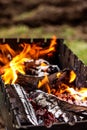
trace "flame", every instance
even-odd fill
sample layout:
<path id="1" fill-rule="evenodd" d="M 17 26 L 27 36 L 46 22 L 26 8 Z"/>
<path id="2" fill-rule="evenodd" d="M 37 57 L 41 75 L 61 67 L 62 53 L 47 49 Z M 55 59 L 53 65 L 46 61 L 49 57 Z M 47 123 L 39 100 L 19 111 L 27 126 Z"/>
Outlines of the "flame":
<path id="1" fill-rule="evenodd" d="M 87 88 L 81 88 L 76 90 L 73 88 L 67 87 L 67 89 L 66 89 L 70 94 L 71 95 L 75 98 L 73 99 L 81 100 L 85 100 L 87 97 Z"/>
<path id="2" fill-rule="evenodd" d="M 0 50 L 2 53 L 4 55 L 10 53 L 13 57 L 15 55 L 15 51 L 7 44 L 0 44 Z"/>
<path id="3" fill-rule="evenodd" d="M 13 49 L 12 50 L 8 44 L 0 44 L 0 63 L 6 64 L 10 61 L 12 56 L 15 56 L 15 51 Z"/>
<path id="4" fill-rule="evenodd" d="M 69 83 L 73 82 L 76 78 L 76 73 L 72 70 L 70 73 L 70 78 Z"/>
<path id="5" fill-rule="evenodd" d="M 45 84 L 49 83 L 48 76 L 46 75 L 40 82 L 39 80 L 38 87 L 39 88 L 40 88 Z"/>
<path id="6" fill-rule="evenodd" d="M 14 83 L 16 81 L 17 77 L 17 73 L 19 72 L 23 74 L 25 74 L 24 69 L 24 64 L 23 63 L 27 61 L 29 58 L 25 58 L 27 57 L 28 49 L 28 47 L 26 50 L 26 43 L 25 46 L 22 52 L 18 55 L 13 58 L 9 63 L 9 64 L 3 67 L 4 69 L 4 75 L 3 73 L 2 77 L 5 82 L 5 84 L 12 83 Z M 27 53 L 24 53 L 25 52 Z"/>
<path id="7" fill-rule="evenodd" d="M 47 64 L 43 62 L 39 65 L 42 66 L 47 66 Z"/>
<path id="8" fill-rule="evenodd" d="M 39 88 L 40 88 L 45 85 L 45 88 L 48 93 L 51 93 L 51 90 L 49 84 L 49 80 L 47 75 L 45 75 L 45 76 L 40 82 L 39 80 L 38 87 Z"/>
<path id="9" fill-rule="evenodd" d="M 0 44 L 0 64 L 1 64 L 0 69 L 0 73 L 2 76 L 3 81 L 4 79 L 5 84 L 9 84 L 13 83 L 12 84 L 16 82 L 14 81 L 16 81 L 18 77 L 18 73 L 26 74 L 25 73 L 25 67 L 24 62 L 26 62 L 31 59 L 36 59 L 46 54 L 48 55 L 55 51 L 55 46 L 57 42 L 56 41 L 56 37 L 53 37 L 52 41 L 51 41 L 50 45 L 44 48 L 40 46 L 37 44 L 31 43 L 33 44 L 25 44 L 27 43 L 21 44 L 19 45 L 19 49 L 20 47 L 21 49 L 17 51 L 15 51 L 7 44 Z M 45 63 L 40 64 L 43 66 L 45 66 Z"/>
<path id="10" fill-rule="evenodd" d="M 59 71 L 57 74 L 57 78 L 58 78 L 62 75 L 61 74 Z"/>
<path id="11" fill-rule="evenodd" d="M 25 62 L 26 62 L 32 59 L 34 60 L 39 58 L 40 57 L 45 55 L 45 54 L 49 56 L 53 54 L 54 51 L 55 53 L 56 41 L 56 37 L 53 37 L 49 46 L 43 48 L 37 44 L 31 43 L 33 44 L 28 44 L 24 43 L 19 45 L 19 49 L 18 51 L 14 51 L 8 44 L 0 44 L 0 73 L 2 77 L 3 81 L 4 79 L 5 84 L 14 84 L 18 77 L 18 73 L 25 74 Z M 55 77 L 57 79 L 55 80 L 56 84 L 54 83 L 52 86 L 50 83 L 49 78 L 46 74 L 43 79 L 39 81 L 38 85 L 38 89 L 44 89 L 46 92 L 51 93 L 57 96 L 59 96 L 59 94 L 65 94 L 66 92 L 66 96 L 68 94 L 72 95 L 72 97 L 76 100 L 86 100 L 87 98 L 87 88 L 80 88 L 79 90 L 77 86 L 75 86 L 74 82 L 76 78 L 76 74 L 73 70 L 65 71 L 67 70 L 60 72 L 58 72 Z M 42 61 L 41 66 L 47 66 L 47 64 L 43 62 Z"/>
<path id="12" fill-rule="evenodd" d="M 76 74 L 72 69 L 69 74 L 70 74 L 69 77 L 70 77 L 67 82 L 65 80 L 67 79 L 66 76 L 67 76 L 64 70 L 64 72 L 58 72 L 56 75 L 55 80 L 57 77 L 57 82 L 54 86 L 54 84 L 52 85 L 51 83 L 51 86 L 49 80 L 48 76 L 46 76 L 40 81 L 39 82 L 38 87 L 39 89 L 45 87 L 46 92 L 54 94 L 54 95 L 59 97 L 60 94 L 66 94 L 67 95 L 68 94 L 72 96 L 74 98 L 72 99 L 79 100 L 83 100 L 83 102 L 86 98 L 87 100 L 87 88 L 83 88 L 77 89 L 79 88 L 73 85 L 75 84 L 71 82 L 75 81 L 76 77 Z M 63 78 L 61 78 L 62 76 Z M 64 80 L 62 79 L 64 78 Z"/>
<path id="13" fill-rule="evenodd" d="M 84 101 L 87 97 L 87 88 L 83 88 L 85 87 L 81 88 L 81 89 L 77 91 L 81 94 L 82 99 L 84 99 Z"/>
<path id="14" fill-rule="evenodd" d="M 43 49 L 40 51 L 40 55 L 42 55 L 46 54 L 51 55 L 51 51 L 53 53 L 55 50 L 56 41 L 56 37 L 54 35 L 51 41 L 50 45 L 47 49 Z M 49 54 L 49 52 L 50 52 L 50 53 Z"/>

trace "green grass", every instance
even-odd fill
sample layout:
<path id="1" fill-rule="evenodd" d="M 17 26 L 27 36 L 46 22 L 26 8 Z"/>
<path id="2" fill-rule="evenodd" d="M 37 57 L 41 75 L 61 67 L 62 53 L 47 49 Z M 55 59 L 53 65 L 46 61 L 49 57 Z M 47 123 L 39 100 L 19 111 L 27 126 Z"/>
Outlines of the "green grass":
<path id="1" fill-rule="evenodd" d="M 46 26 L 35 28 L 30 28 L 24 25 L 17 25 L 19 26 L 14 26 L 6 28 L 1 28 L 0 31 L 0 38 L 11 38 L 18 37 L 16 38 L 20 37 L 18 38 L 23 37 L 23 38 L 26 37 L 24 38 L 28 37 L 32 38 L 36 38 L 40 37 L 38 38 L 44 38 L 42 37 L 46 38 L 50 38 L 54 35 L 59 38 L 63 38 L 67 40 L 71 39 L 73 39 L 71 38 L 75 36 L 75 32 L 74 29 L 70 28 L 66 26 L 61 27 L 57 26 Z"/>
<path id="2" fill-rule="evenodd" d="M 72 41 L 68 43 L 65 44 L 75 53 L 73 54 L 76 54 L 79 58 L 79 59 L 83 61 L 83 63 L 87 65 L 87 42 L 83 41 L 76 40 Z"/>
<path id="3" fill-rule="evenodd" d="M 76 54 L 79 58 L 80 59 L 87 65 L 87 43 L 85 41 L 81 40 L 81 38 L 80 37 L 76 37 L 76 34 L 80 35 L 77 33 L 79 32 L 76 32 L 76 29 L 74 29 L 68 26 L 56 27 L 50 27 L 52 26 L 45 27 L 47 26 L 43 27 L 33 28 L 28 28 L 27 26 L 21 25 L 19 26 L 14 26 L 6 28 L 1 28 L 0 31 L 0 38 L 21 38 L 19 37 L 24 38 L 52 38 L 53 34 L 54 35 L 58 38 L 64 38 L 65 40 L 66 45 Z"/>

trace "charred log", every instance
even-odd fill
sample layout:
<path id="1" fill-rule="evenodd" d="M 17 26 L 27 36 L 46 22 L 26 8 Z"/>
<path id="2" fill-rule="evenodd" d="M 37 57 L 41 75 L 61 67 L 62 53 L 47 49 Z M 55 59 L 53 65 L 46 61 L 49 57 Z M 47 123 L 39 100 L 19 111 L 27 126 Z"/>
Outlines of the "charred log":
<path id="1" fill-rule="evenodd" d="M 27 123 L 31 124 L 28 119 L 25 111 L 19 96 L 18 95 L 16 91 L 13 86 L 9 85 L 6 85 L 6 92 L 5 99 L 8 104 L 9 108 L 8 109 L 10 110 L 8 111 L 13 113 L 15 117 L 18 122 L 19 127 L 21 125 L 29 124 Z M 15 119 L 13 119 L 13 124 L 15 121 Z"/>
<path id="2" fill-rule="evenodd" d="M 52 112 L 53 116 L 54 114 L 55 116 L 59 121 L 61 120 L 66 122 L 72 125 L 79 120 L 81 120 L 80 116 L 82 116 L 82 118 L 87 118 L 87 107 L 75 105 L 76 104 L 70 104 L 66 102 L 61 100 L 57 97 L 51 94 L 48 94 L 42 91 L 38 90 L 34 91 L 36 92 L 31 92 L 30 97 L 34 102 L 37 102 L 35 103 L 43 107 L 44 108 L 48 109 L 49 112 Z"/>
<path id="3" fill-rule="evenodd" d="M 38 83 L 41 78 L 42 80 L 42 77 L 38 77 L 26 75 L 18 74 L 18 78 L 16 82 L 17 83 L 23 86 L 29 91 L 31 91 L 37 88 Z"/>
<path id="4" fill-rule="evenodd" d="M 56 85 L 58 90 L 58 85 L 62 83 L 66 83 L 65 84 L 67 83 L 67 85 L 72 86 L 72 85 L 73 84 L 69 83 L 70 75 L 71 70 L 70 69 L 66 69 L 64 70 L 63 70 L 59 72 L 54 73 L 46 77 L 48 77 L 48 80 L 45 81 L 41 87 L 46 86 L 44 85 L 48 83 L 49 80 L 49 86 L 52 88 L 54 88 L 54 85 L 56 89 Z M 18 74 L 18 78 L 16 82 L 17 83 L 21 85 L 26 87 L 29 86 L 30 87 L 30 91 L 31 90 L 38 88 L 38 84 L 40 80 L 41 82 L 44 78 L 44 76 L 40 77 L 36 76 L 26 75 Z M 60 73 L 60 76 L 57 76 L 58 73 Z M 75 84 L 74 85 L 75 87 Z"/>

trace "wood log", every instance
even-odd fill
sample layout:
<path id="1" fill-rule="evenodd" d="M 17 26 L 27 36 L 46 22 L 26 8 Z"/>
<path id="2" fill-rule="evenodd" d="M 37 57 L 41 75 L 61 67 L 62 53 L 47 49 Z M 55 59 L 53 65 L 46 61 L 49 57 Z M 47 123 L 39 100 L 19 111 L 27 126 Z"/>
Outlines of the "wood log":
<path id="1" fill-rule="evenodd" d="M 64 121 L 70 124 L 71 125 L 72 125 L 76 122 L 74 116 L 75 116 L 77 121 L 79 120 L 83 120 L 79 117 L 82 116 L 84 120 L 85 117 L 87 120 L 87 107 L 83 106 L 81 106 L 73 104 L 68 103 L 65 101 L 60 100 L 59 98 L 51 94 L 46 93 L 40 90 L 35 90 L 37 91 L 31 92 L 30 98 L 34 100 L 37 104 L 43 107 L 48 109 L 48 111 L 51 111 L 54 116 L 55 114 L 55 116 L 59 121 L 62 116 L 64 120 Z M 61 114 L 60 112 L 61 110 Z M 66 119 L 67 117 L 67 121 Z"/>
<path id="2" fill-rule="evenodd" d="M 41 81 L 45 78 L 43 77 L 34 76 L 28 75 L 23 75 L 19 73 L 18 76 L 18 78 L 16 82 L 17 83 L 21 85 L 26 87 L 29 86 L 30 88 L 30 90 L 37 88 L 38 88 L 38 84 L 40 80 Z M 61 76 L 57 77 L 58 72 L 57 72 L 48 76 L 48 80 L 44 82 L 43 86 L 48 83 L 49 80 L 49 84 L 51 87 L 51 89 L 53 84 L 54 86 L 56 81 L 56 83 L 61 82 L 63 81 L 63 80 L 67 82 L 68 84 L 68 81 L 66 81 L 70 78 L 67 76 L 68 71 L 69 71 L 71 70 L 67 70 L 67 69 L 59 72 L 61 74 L 59 75 Z"/>
<path id="3" fill-rule="evenodd" d="M 31 88 L 37 88 L 39 81 L 40 81 L 45 77 L 32 76 L 28 75 L 24 75 L 19 73 L 18 75 L 18 79 L 16 80 L 16 84 L 17 83 L 23 86 L 31 86 Z M 50 83 L 51 83 L 58 78 L 56 76 L 57 73 L 53 73 L 55 74 L 52 74 L 49 76 L 48 77 Z M 46 83 L 47 83 L 47 82 L 46 81 Z"/>
<path id="4" fill-rule="evenodd" d="M 31 91 L 37 88 L 37 86 L 40 79 L 41 81 L 42 77 L 38 77 L 27 75 L 18 74 L 18 78 L 16 82 L 17 83 L 24 87 L 29 91 Z"/>
<path id="5" fill-rule="evenodd" d="M 64 111 L 70 112 L 79 116 L 81 116 L 87 119 L 87 107 L 86 106 L 82 106 L 74 104 L 71 104 L 65 101 L 63 101 L 59 99 L 60 100 L 59 103 L 60 108 Z"/>

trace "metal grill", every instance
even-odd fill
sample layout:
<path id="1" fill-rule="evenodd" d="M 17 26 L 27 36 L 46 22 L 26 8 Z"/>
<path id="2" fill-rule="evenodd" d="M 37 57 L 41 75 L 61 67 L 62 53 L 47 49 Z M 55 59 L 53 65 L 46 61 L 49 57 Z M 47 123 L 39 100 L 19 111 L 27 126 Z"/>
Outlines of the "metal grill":
<path id="1" fill-rule="evenodd" d="M 41 125 L 39 126 L 34 126 L 30 123 L 28 121 L 26 117 L 27 117 L 27 115 L 24 111 L 24 107 L 22 105 L 22 100 L 21 102 L 16 91 L 12 85 L 8 86 L 5 86 L 1 78 L 0 80 L 0 88 L 2 93 L 1 95 L 2 101 L 1 106 L 0 110 L 1 108 L 2 115 L 6 123 L 6 126 L 8 130 L 24 129 L 28 130 L 29 129 L 47 129 L 47 128 Z M 72 51 L 64 44 L 63 45 L 64 41 L 63 39 L 57 39 L 57 43 L 58 43 L 56 47 L 56 51 L 52 57 L 51 58 L 45 57 L 44 58 L 48 59 L 50 62 L 51 63 L 58 65 L 60 69 L 69 68 L 75 70 L 75 71 L 77 75 L 77 79 L 76 83 L 78 87 L 84 86 L 87 87 L 87 66 L 86 66 L 80 61 L 76 55 L 74 55 Z M 32 42 L 33 42 L 42 46 L 43 47 L 49 45 L 51 39 L 0 39 L 0 43 L 4 43 L 3 44 L 7 43 L 16 51 L 17 47 L 18 49 L 18 44 L 24 43 L 24 42 L 28 44 L 32 44 Z M 85 120 L 83 121 L 78 121 L 74 126 L 70 126 L 67 124 L 63 122 L 52 126 L 50 129 L 60 129 L 75 130 L 79 129 L 80 130 L 84 128 L 85 129 L 87 129 L 87 121 Z M 21 108 L 20 110 L 17 108 Z"/>

